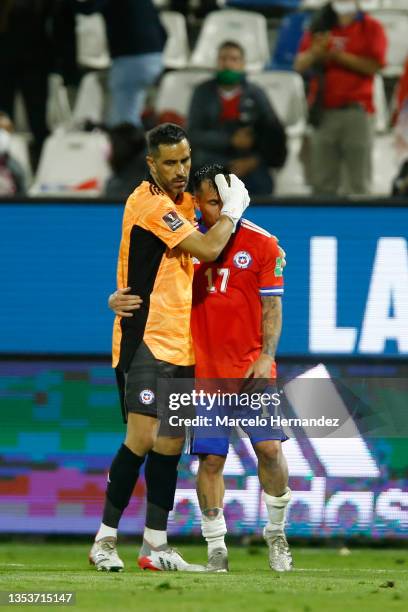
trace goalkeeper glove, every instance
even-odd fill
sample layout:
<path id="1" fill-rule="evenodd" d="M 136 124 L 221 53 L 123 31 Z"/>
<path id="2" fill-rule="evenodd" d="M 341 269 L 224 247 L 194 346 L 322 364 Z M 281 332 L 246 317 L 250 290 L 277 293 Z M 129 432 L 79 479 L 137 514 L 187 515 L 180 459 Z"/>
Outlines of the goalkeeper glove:
<path id="1" fill-rule="evenodd" d="M 228 184 L 226 177 L 222 174 L 217 174 L 215 177 L 215 182 L 223 204 L 221 211 L 221 215 L 225 215 L 229 217 L 233 223 L 235 233 L 236 226 L 243 213 L 249 204 L 250 200 L 248 192 L 243 182 L 238 177 L 233 174 L 229 175 L 230 184 Z"/>

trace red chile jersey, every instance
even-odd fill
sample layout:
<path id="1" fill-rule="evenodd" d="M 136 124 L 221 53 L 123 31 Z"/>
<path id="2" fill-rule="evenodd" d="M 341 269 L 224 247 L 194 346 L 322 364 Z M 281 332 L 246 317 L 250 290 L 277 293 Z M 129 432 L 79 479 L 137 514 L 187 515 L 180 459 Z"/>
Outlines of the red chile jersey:
<path id="1" fill-rule="evenodd" d="M 283 290 L 282 261 L 276 239 L 263 229 L 248 220 L 242 219 L 223 251 L 215 262 L 207 263 L 196 263 L 193 284 L 192 332 L 196 359 L 196 369 L 195 374 L 197 378 L 242 378 L 251 363 L 257 359 L 262 349 L 262 296 L 282 296 Z M 275 376 L 275 363 L 270 374 Z M 201 232 L 206 229 L 200 226 Z"/>

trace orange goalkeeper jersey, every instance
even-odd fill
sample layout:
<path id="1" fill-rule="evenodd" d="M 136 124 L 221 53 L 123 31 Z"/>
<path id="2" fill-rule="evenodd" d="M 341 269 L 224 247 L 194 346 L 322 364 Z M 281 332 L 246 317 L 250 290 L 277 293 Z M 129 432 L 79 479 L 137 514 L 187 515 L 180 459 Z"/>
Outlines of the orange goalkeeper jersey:
<path id="1" fill-rule="evenodd" d="M 190 327 L 192 296 L 193 264 L 191 256 L 181 252 L 177 245 L 194 231 L 194 205 L 192 196 L 186 192 L 175 202 L 151 182 L 144 180 L 129 197 L 125 207 L 117 270 L 117 285 L 120 289 L 129 285 L 132 294 L 139 295 L 144 300 L 141 306 L 130 318 L 115 317 L 113 335 L 113 365 L 126 372 L 138 346 L 143 339 L 156 358 L 177 365 L 193 365 L 194 357 Z"/>

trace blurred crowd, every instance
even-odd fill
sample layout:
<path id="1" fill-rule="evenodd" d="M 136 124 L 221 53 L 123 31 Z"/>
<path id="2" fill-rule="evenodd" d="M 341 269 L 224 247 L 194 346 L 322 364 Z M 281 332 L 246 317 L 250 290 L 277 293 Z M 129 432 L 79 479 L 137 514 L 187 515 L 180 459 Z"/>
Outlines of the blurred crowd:
<path id="1" fill-rule="evenodd" d="M 125 198 L 146 174 L 144 132 L 161 118 L 151 110 L 155 89 L 166 70 L 162 57 L 170 34 L 164 26 L 156 3 L 150 0 L 3 0 L 0 4 L 0 65 L 2 80 L 0 91 L 0 196 L 18 196 L 26 194 L 29 176 L 11 147 L 16 113 L 16 94 L 23 101 L 29 130 L 29 164 L 36 174 L 50 132 L 47 111 L 50 75 L 59 75 L 70 100 L 74 100 L 86 70 L 78 61 L 77 36 L 78 16 L 98 15 L 104 24 L 110 61 L 108 67 L 100 70 L 98 79 L 104 88 L 104 120 L 88 121 L 79 127 L 83 130 L 97 130 L 106 134 L 108 145 L 104 154 L 110 168 L 103 191 L 108 198 Z M 316 10 L 301 10 L 291 14 L 280 29 L 276 49 L 269 68 L 276 69 L 276 58 L 287 41 L 289 23 L 292 49 L 287 67 L 302 75 L 307 99 L 307 115 L 299 155 L 309 193 L 319 196 L 370 194 L 373 180 L 373 146 L 375 135 L 374 79 L 387 65 L 387 37 L 381 22 L 363 10 L 358 0 L 332 0 Z M 216 63 L 213 73 L 194 87 L 186 118 L 174 118 L 185 124 L 191 140 L 193 167 L 215 162 L 222 163 L 244 180 L 252 196 L 274 194 L 276 176 L 288 161 L 290 136 L 271 98 L 263 88 L 248 78 L 246 50 L 241 41 L 230 36 L 216 45 Z M 395 197 L 408 192 L 408 61 L 402 76 L 391 83 L 393 110 L 392 122 L 399 163 L 395 168 L 395 179 L 389 190 Z M 211 0 L 195 3 L 195 19 L 202 19 L 221 4 Z M 166 8 L 186 15 L 189 1 L 173 0 Z"/>

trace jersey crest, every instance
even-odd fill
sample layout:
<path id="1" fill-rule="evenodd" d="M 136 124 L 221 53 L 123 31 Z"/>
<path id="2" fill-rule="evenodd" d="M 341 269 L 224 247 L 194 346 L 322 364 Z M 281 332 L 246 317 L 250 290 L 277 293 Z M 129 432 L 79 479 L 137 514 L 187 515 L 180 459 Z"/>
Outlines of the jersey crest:
<path id="1" fill-rule="evenodd" d="M 234 255 L 233 260 L 234 266 L 240 269 L 246 269 L 250 267 L 252 263 L 252 258 L 249 252 L 245 251 L 239 251 Z"/>

